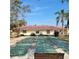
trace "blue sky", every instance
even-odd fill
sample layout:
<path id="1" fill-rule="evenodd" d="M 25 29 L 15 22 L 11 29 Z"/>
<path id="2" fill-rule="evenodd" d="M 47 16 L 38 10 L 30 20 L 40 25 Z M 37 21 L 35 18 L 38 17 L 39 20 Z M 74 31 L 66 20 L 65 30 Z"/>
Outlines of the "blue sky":
<path id="1" fill-rule="evenodd" d="M 22 0 L 23 2 L 23 4 L 28 5 L 29 3 L 30 7 L 30 8 L 32 12 L 31 13 L 27 13 L 26 16 L 26 20 L 28 25 L 36 25 L 34 24 L 39 25 L 50 25 L 55 26 L 56 24 L 56 17 L 55 12 L 59 11 L 60 9 L 61 11 L 62 5 L 60 1 L 61 0 L 39 0 L 41 1 L 37 0 Z M 69 10 L 69 5 L 66 1 L 63 5 L 63 6 L 65 10 L 65 11 Z M 60 23 L 59 25 L 61 25 Z M 66 23 L 66 22 L 65 21 L 65 23 Z"/>

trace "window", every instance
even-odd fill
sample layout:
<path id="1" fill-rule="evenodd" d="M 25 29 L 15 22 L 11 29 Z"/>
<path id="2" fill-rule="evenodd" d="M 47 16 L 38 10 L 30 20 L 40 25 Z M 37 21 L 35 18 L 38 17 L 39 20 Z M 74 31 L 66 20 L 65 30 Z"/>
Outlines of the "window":
<path id="1" fill-rule="evenodd" d="M 50 34 L 50 30 L 47 30 L 47 34 Z"/>
<path id="2" fill-rule="evenodd" d="M 23 33 L 26 33 L 26 30 L 23 30 Z"/>
<path id="3" fill-rule="evenodd" d="M 36 31 L 37 35 L 39 32 L 40 31 Z"/>

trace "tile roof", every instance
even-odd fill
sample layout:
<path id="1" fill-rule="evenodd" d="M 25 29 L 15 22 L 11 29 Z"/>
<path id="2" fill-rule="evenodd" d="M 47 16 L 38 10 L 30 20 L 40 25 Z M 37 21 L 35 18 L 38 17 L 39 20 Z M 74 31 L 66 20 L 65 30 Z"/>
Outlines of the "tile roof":
<path id="1" fill-rule="evenodd" d="M 42 25 L 44 26 L 24 26 L 20 29 L 25 30 L 35 30 L 33 31 L 42 30 L 53 30 L 57 27 L 52 26 L 48 26 Z"/>

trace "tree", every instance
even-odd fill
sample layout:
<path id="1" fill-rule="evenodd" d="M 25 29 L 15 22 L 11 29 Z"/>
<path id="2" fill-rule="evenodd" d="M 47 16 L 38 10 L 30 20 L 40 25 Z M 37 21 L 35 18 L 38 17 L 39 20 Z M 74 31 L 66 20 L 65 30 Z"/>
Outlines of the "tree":
<path id="1" fill-rule="evenodd" d="M 27 22 L 23 19 L 24 20 L 19 20 L 19 25 L 21 28 L 22 25 L 26 25 Z"/>
<path id="2" fill-rule="evenodd" d="M 64 33 L 64 10 L 62 8 L 61 13 L 61 17 L 62 27 L 63 35 Z"/>
<path id="3" fill-rule="evenodd" d="M 23 5 L 20 10 L 22 18 L 22 20 L 24 20 L 27 13 L 28 11 L 30 14 L 31 11 L 29 7 L 31 6 L 29 5 Z"/>
<path id="4" fill-rule="evenodd" d="M 59 11 L 54 14 L 58 15 L 56 19 L 58 23 L 61 19 L 62 25 L 62 30 L 64 33 L 64 10 L 63 9 Z"/>
<path id="5" fill-rule="evenodd" d="M 26 12 L 31 12 L 30 8 L 29 7 L 31 6 L 27 5 L 23 5 L 23 4 L 22 0 L 10 0 L 10 28 L 11 30 L 15 30 L 16 34 L 17 32 L 17 37 L 19 35 L 20 31 L 20 26 L 24 25 L 26 23 L 25 18 Z M 23 20 L 19 20 L 19 15 L 21 15 L 22 19 Z"/>
<path id="6" fill-rule="evenodd" d="M 13 23 L 11 24 L 15 23 L 15 22 L 18 18 L 18 13 L 20 12 L 21 4 L 22 4 L 21 0 L 10 0 L 10 23 Z"/>
<path id="7" fill-rule="evenodd" d="M 58 12 L 55 13 L 57 14 L 61 17 L 58 18 L 61 18 L 62 26 L 62 31 L 64 35 L 64 12 L 63 3 L 66 2 L 64 1 L 69 2 L 69 0 L 61 0 L 62 5 L 62 9 Z"/>
<path id="8" fill-rule="evenodd" d="M 67 25 L 66 25 L 68 29 L 69 27 L 69 12 L 65 12 L 67 13 L 64 13 L 64 16 L 67 21 Z"/>
<path id="9" fill-rule="evenodd" d="M 58 24 L 60 20 L 60 16 L 57 16 L 56 19 L 56 27 L 58 27 Z"/>
<path id="10" fill-rule="evenodd" d="M 11 0 L 10 3 L 10 25 L 16 24 L 15 25 L 19 26 L 19 22 L 18 19 L 20 14 L 23 20 L 24 19 L 25 19 L 26 12 L 31 12 L 30 8 L 29 7 L 31 6 L 27 5 L 22 5 L 23 1 L 22 3 L 22 0 Z"/>
<path id="11" fill-rule="evenodd" d="M 64 35 L 64 20 L 68 20 L 67 21 L 66 27 L 69 28 L 69 12 L 65 12 L 62 10 L 57 12 L 54 14 L 58 15 L 56 18 L 56 26 L 57 28 L 58 24 L 60 20 L 62 24 L 62 31 Z"/>
<path id="12" fill-rule="evenodd" d="M 68 2 L 70 1 L 68 0 L 61 0 L 61 3 Z"/>

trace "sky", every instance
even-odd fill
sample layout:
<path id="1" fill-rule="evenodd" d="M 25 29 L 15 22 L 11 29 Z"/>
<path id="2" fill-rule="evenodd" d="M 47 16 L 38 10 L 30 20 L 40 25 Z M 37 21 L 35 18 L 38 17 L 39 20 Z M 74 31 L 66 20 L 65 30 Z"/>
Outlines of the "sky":
<path id="1" fill-rule="evenodd" d="M 56 12 L 62 9 L 62 5 L 60 1 L 61 0 L 39 0 L 41 1 L 37 0 L 22 0 L 23 4 L 28 5 L 30 5 L 31 13 L 27 13 L 26 16 L 25 20 L 26 20 L 28 25 L 47 25 L 56 26 L 56 17 L 55 12 Z M 69 4 L 66 2 L 64 2 L 63 7 L 65 11 L 69 10 Z M 59 24 L 60 26 L 62 25 L 60 24 Z M 65 23 L 66 25 L 66 20 Z"/>

